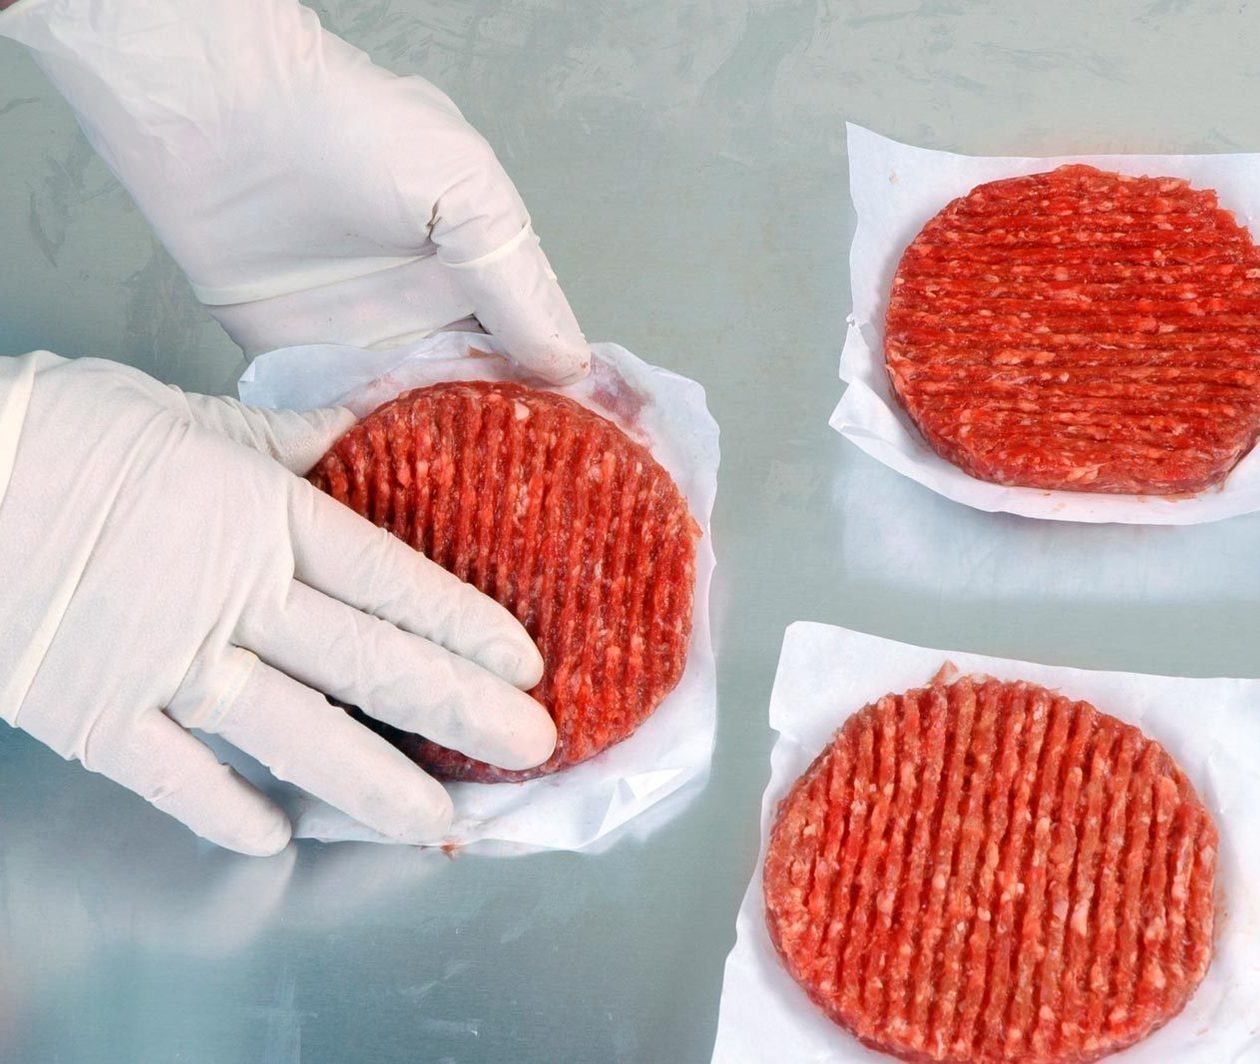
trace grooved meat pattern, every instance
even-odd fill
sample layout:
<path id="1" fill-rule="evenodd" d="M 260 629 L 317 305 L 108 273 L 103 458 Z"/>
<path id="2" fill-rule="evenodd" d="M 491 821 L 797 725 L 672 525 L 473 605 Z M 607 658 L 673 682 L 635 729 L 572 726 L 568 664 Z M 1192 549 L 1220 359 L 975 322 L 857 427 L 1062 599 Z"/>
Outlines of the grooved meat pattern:
<path id="1" fill-rule="evenodd" d="M 1260 430 L 1260 251 L 1211 190 L 1193 189 L 1182 179 L 1123 176 L 1074 165 L 979 186 L 935 215 L 908 247 L 895 274 L 886 320 L 885 358 L 895 393 L 934 450 L 975 477 L 997 483 L 1067 490 L 1155 494 L 1191 493 L 1217 482 L 1251 449 Z"/>
<path id="2" fill-rule="evenodd" d="M 1130 726 L 1083 703 L 1027 683 L 962 679 L 880 699 L 851 717 L 781 804 L 764 867 L 768 930 L 789 972 L 831 1017 L 869 1045 L 910 1061 L 967 1064 L 1085 1064 L 1142 1038 L 1180 1011 L 1208 968 L 1212 947 L 1217 830 L 1184 774 L 1161 747 Z"/>
<path id="3" fill-rule="evenodd" d="M 567 398 L 506 382 L 451 382 L 409 392 L 371 414 L 339 441 L 311 473 L 312 482 L 512 610 L 537 643 L 545 661 L 544 677 L 532 693 L 550 712 L 559 731 L 556 752 L 542 767 L 523 771 L 504 771 L 382 724 L 372 724 L 415 760 L 441 777 L 489 782 L 533 778 L 582 761 L 631 735 L 681 678 L 690 636 L 697 528 L 675 483 L 649 453 L 607 420 Z"/>

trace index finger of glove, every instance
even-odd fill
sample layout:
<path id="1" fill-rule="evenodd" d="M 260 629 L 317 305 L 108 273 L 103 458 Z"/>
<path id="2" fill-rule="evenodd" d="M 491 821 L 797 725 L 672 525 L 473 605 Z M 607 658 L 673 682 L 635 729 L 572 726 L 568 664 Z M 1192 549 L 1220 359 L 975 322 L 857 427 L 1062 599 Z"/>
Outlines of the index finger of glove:
<path id="1" fill-rule="evenodd" d="M 553 385 L 582 378 L 590 367 L 590 348 L 535 234 L 519 193 L 487 142 L 470 127 L 455 122 L 449 138 L 459 149 L 451 151 L 440 175 L 429 231 L 439 256 L 467 296 L 481 325 L 505 345 L 508 355 Z"/>
<path id="2" fill-rule="evenodd" d="M 350 606 L 384 620 L 470 660 L 521 689 L 531 688 L 542 677 L 542 656 L 521 624 L 504 607 L 426 558 L 416 550 L 304 481 L 294 481 L 290 489 L 289 506 L 296 579 Z"/>
<path id="3" fill-rule="evenodd" d="M 239 634 L 245 646 L 284 673 L 400 729 L 420 735 L 482 761 L 514 770 L 534 767 L 549 758 L 556 743 L 556 728 L 542 704 L 496 675 L 425 640 L 350 607 L 295 581 L 283 605 L 243 619 Z"/>
<path id="4" fill-rule="evenodd" d="M 473 306 L 481 326 L 502 342 L 510 357 L 551 384 L 569 383 L 586 375 L 590 368 L 590 348 L 531 226 L 527 225 L 506 245 L 470 262 L 448 264 Z"/>

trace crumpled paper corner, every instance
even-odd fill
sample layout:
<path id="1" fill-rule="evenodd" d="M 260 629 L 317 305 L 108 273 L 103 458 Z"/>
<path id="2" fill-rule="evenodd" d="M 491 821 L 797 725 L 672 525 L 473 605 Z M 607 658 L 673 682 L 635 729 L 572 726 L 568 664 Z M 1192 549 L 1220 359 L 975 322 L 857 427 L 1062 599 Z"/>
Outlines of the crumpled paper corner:
<path id="1" fill-rule="evenodd" d="M 703 533 L 697 548 L 692 638 L 686 668 L 678 685 L 632 736 L 596 757 L 558 774 L 519 784 L 450 783 L 456 814 L 450 844 L 496 843 L 492 850 L 587 849 L 688 785 L 698 786 L 708 775 L 716 727 L 716 683 L 708 600 L 715 560 L 709 530 L 719 459 L 718 430 L 699 383 L 645 363 L 617 344 L 595 344 L 591 376 L 574 385 L 553 389 L 610 418 L 650 448 L 678 485 Z M 239 381 L 241 399 L 251 404 L 302 410 L 344 404 L 361 416 L 405 390 L 443 381 L 525 379 L 488 335 L 450 331 L 398 350 L 370 351 L 335 345 L 314 345 L 273 351 L 254 362 Z M 286 783 L 275 793 L 295 821 L 295 835 L 328 841 L 353 840 L 392 842 Z M 660 818 L 644 818 L 644 824 L 661 824 Z"/>
<path id="2" fill-rule="evenodd" d="M 1221 203 L 1256 235 L 1260 232 L 1260 154 L 1174 155 L 1087 155 L 1067 157 L 972 157 L 906 145 L 851 123 L 847 125 L 850 190 L 858 218 L 850 254 L 852 310 L 838 375 L 848 386 L 830 420 L 830 425 L 876 460 L 945 497 L 977 509 L 1043 519 L 1084 522 L 1183 525 L 1211 522 L 1260 510 L 1260 448 L 1245 456 L 1220 486 L 1191 497 L 1140 496 L 1057 491 L 997 485 L 975 479 L 933 452 L 894 397 L 883 360 L 883 328 L 891 282 L 902 253 L 924 224 L 951 201 L 987 181 L 1049 170 L 1068 162 L 1087 163 L 1103 169 L 1135 175 L 1184 177 L 1197 187 L 1216 189 Z"/>

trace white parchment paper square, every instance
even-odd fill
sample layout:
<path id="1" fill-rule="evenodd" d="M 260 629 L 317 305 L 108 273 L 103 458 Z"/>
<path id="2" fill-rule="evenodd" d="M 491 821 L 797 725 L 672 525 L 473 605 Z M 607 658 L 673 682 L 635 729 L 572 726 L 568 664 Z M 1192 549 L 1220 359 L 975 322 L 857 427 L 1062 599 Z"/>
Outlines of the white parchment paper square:
<path id="1" fill-rule="evenodd" d="M 850 123 L 847 127 L 850 189 L 858 221 L 850 253 L 852 308 L 839 373 L 848 386 L 832 416 L 830 425 L 880 462 L 940 494 L 974 508 L 1056 520 L 1178 525 L 1204 523 L 1260 510 L 1260 447 L 1248 454 L 1220 486 L 1190 498 L 1098 494 L 1000 486 L 975 479 L 933 452 L 894 397 L 883 360 L 883 329 L 892 277 L 905 249 L 926 222 L 950 202 L 983 182 L 1049 170 L 1065 163 L 1078 162 L 1125 174 L 1183 177 L 1197 187 L 1216 189 L 1221 203 L 1256 236 L 1260 234 L 1260 154 L 1168 155 L 1088 155 L 1064 157 L 973 157 L 909 146 Z"/>
<path id="2" fill-rule="evenodd" d="M 1149 1038 L 1107 1060 L 1125 1064 L 1247 1064 L 1260 1058 L 1260 789 L 1260 680 L 1179 678 L 1077 669 L 917 647 L 828 625 L 801 622 L 787 629 L 770 704 L 770 724 L 779 733 L 771 754 L 771 778 L 763 797 L 758 863 L 737 917 L 737 941 L 726 963 L 714 1060 L 723 1064 L 761 1064 L 766 1061 L 873 1064 L 891 1059 L 866 1048 L 825 1016 L 783 969 L 765 926 L 761 873 L 769 833 L 780 801 L 849 715 L 877 698 L 926 684 L 947 659 L 963 672 L 1029 680 L 1086 701 L 1142 729 L 1175 757 L 1216 819 L 1220 834 L 1216 952 L 1209 972 L 1183 1013 Z"/>
<path id="3" fill-rule="evenodd" d="M 461 846 L 477 842 L 510 843 L 532 848 L 574 850 L 587 848 L 691 782 L 700 782 L 709 770 L 716 723 L 716 687 L 708 602 L 714 559 L 709 529 L 719 458 L 717 425 L 707 410 L 703 388 L 694 381 L 647 364 L 616 344 L 595 344 L 592 373 L 578 384 L 553 389 L 610 418 L 647 447 L 678 484 L 704 534 L 697 547 L 692 637 L 686 667 L 679 684 L 630 738 L 588 761 L 557 774 L 518 784 L 450 783 L 456 814 L 450 841 Z M 362 416 L 403 391 L 442 381 L 523 379 L 516 367 L 498 354 L 494 340 L 479 333 L 442 333 L 406 348 L 375 352 L 329 344 L 272 351 L 255 361 L 239 382 L 240 397 L 251 404 L 302 410 L 339 403 Z M 331 841 L 351 839 L 392 842 L 290 785 L 282 785 L 280 798 L 295 820 L 295 835 Z"/>

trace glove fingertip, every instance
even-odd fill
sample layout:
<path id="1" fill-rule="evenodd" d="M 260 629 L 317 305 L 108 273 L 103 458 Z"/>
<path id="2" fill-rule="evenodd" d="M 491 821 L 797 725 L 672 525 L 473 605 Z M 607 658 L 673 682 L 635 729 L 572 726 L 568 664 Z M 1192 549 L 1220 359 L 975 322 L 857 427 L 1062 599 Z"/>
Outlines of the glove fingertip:
<path id="1" fill-rule="evenodd" d="M 240 837 L 227 845 L 232 849 L 247 855 L 268 857 L 277 855 L 287 849 L 292 837 L 292 825 L 283 813 L 276 809 L 266 819 L 260 818 L 241 832 Z"/>
<path id="2" fill-rule="evenodd" d="M 157 807 L 180 820 L 201 837 L 212 843 L 248 856 L 273 856 L 285 850 L 291 840 L 292 826 L 288 817 L 278 805 L 239 776 L 229 765 L 216 765 L 207 769 L 205 776 L 185 793 L 177 792 L 154 802 Z"/>
<path id="3" fill-rule="evenodd" d="M 487 654 L 486 666 L 513 686 L 525 691 L 532 689 L 542 678 L 544 670 L 544 660 L 536 645 L 522 633 L 522 637 L 506 640 Z"/>
<path id="4" fill-rule="evenodd" d="M 590 372 L 592 363 L 590 349 L 584 344 L 580 350 L 571 350 L 552 357 L 549 361 L 554 367 L 554 374 L 549 382 L 556 385 L 565 385 L 574 383 L 586 377 Z"/>
<path id="5" fill-rule="evenodd" d="M 406 794 L 397 794 L 383 807 L 381 829 L 389 836 L 410 844 L 433 845 L 440 843 L 449 833 L 454 817 L 453 802 L 445 789 L 428 775 L 420 774 Z"/>
<path id="6" fill-rule="evenodd" d="M 536 767 L 546 762 L 554 753 L 558 739 L 558 731 L 554 720 L 541 704 L 537 704 L 537 711 L 530 714 L 530 723 L 520 738 L 519 760 L 516 764 L 503 766 L 511 769 L 522 770 Z"/>
<path id="7" fill-rule="evenodd" d="M 563 335 L 559 330 L 535 327 L 535 323 L 527 321 L 500 322 L 499 329 L 492 328 L 483 318 L 482 323 L 504 346 L 508 353 L 515 361 L 550 385 L 559 386 L 575 383 L 589 374 L 592 362 L 590 347 L 579 332 L 575 338 Z"/>
<path id="8" fill-rule="evenodd" d="M 572 309 L 532 229 L 527 224 L 521 236 L 500 251 L 451 267 L 470 300 L 480 324 L 503 344 L 510 357 L 551 384 L 567 384 L 584 377 L 591 367 L 591 351 Z"/>

